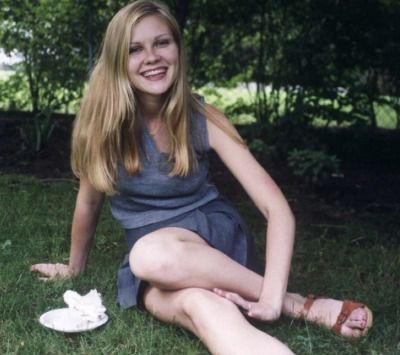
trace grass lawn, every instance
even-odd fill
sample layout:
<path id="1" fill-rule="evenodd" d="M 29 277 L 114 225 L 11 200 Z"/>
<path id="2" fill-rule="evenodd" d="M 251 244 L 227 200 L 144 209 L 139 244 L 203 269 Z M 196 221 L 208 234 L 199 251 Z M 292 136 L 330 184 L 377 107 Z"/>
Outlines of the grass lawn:
<path id="1" fill-rule="evenodd" d="M 84 274 L 72 280 L 45 283 L 37 280 L 37 276 L 28 271 L 31 263 L 51 261 L 67 262 L 69 249 L 69 232 L 77 186 L 73 181 L 40 180 L 24 176 L 0 174 L 0 354 L 173 354 L 208 354 L 201 343 L 189 333 L 176 327 L 163 325 L 139 309 L 123 311 L 115 305 L 116 281 L 115 274 L 125 250 L 122 240 L 123 232 L 112 219 L 107 205 L 103 211 L 88 269 Z M 339 355 L 367 354 L 376 355 L 391 355 L 400 354 L 400 266 L 399 219 L 394 213 L 376 214 L 359 213 L 335 218 L 324 214 L 324 209 L 320 209 L 318 219 L 302 218 L 301 214 L 297 216 L 298 226 L 297 239 L 289 290 L 361 300 L 369 304 L 375 315 L 375 323 L 368 336 L 358 341 L 347 341 L 325 330 L 303 322 L 283 318 L 274 324 L 257 324 L 261 329 L 287 343 L 296 354 Z M 101 293 L 110 318 L 109 323 L 100 329 L 76 335 L 67 335 L 44 328 L 38 322 L 39 317 L 44 311 L 65 306 L 61 295 L 68 289 L 73 289 L 83 294 L 94 288 Z M 239 208 L 252 227 L 259 246 L 263 248 L 263 222 L 248 202 L 240 202 Z M 296 196 L 289 196 L 289 200 L 295 205 L 295 212 L 300 211 Z"/>

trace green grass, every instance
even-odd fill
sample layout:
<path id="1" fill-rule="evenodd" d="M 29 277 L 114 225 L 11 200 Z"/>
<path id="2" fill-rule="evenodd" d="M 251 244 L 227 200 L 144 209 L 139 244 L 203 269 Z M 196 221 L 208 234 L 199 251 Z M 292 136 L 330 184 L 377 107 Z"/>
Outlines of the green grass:
<path id="1" fill-rule="evenodd" d="M 116 281 L 115 274 L 121 259 L 126 250 L 122 241 L 123 232 L 112 219 L 106 204 L 101 218 L 88 269 L 84 274 L 72 280 L 43 283 L 27 270 L 32 263 L 50 261 L 67 262 L 69 247 L 69 232 L 77 186 L 75 181 L 47 181 L 23 176 L 0 175 L 0 354 L 9 354 L 208 354 L 202 344 L 188 332 L 173 326 L 161 324 L 141 310 L 120 310 L 115 303 Z M 301 211 L 306 207 L 296 204 L 298 197 L 289 195 L 298 219 L 297 239 L 289 290 L 361 300 L 369 304 L 375 315 L 375 324 L 368 336 L 359 341 L 347 341 L 328 331 L 302 321 L 294 321 L 284 318 L 273 324 L 256 324 L 261 329 L 287 343 L 296 354 L 337 355 L 375 355 L 391 355 L 400 354 L 400 339 L 399 272 L 400 268 L 399 221 L 395 214 L 377 215 L 353 214 L 351 218 L 324 215 L 320 208 L 315 209 L 315 216 L 301 218 Z M 37 320 L 44 311 L 64 306 L 62 296 L 67 289 L 73 289 L 84 294 L 94 287 L 101 293 L 110 318 L 109 323 L 100 329 L 76 335 L 68 336 L 42 327 Z M 258 247 L 263 247 L 263 222 L 249 202 L 240 202 L 239 207 L 255 233 Z"/>

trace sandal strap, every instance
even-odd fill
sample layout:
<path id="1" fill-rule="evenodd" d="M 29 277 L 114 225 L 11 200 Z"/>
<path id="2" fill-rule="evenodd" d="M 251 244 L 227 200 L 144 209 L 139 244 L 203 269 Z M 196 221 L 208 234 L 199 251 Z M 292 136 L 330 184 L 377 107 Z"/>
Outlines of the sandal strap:
<path id="1" fill-rule="evenodd" d="M 301 316 L 302 318 L 306 318 L 307 315 L 314 302 L 317 298 L 315 295 L 309 294 L 311 295 L 308 295 L 305 302 L 303 306 L 303 311 L 302 309 Z"/>
<path id="2" fill-rule="evenodd" d="M 304 319 L 306 318 L 308 313 L 310 310 L 310 309 L 314 303 L 315 300 L 325 298 L 327 297 L 324 297 L 316 296 L 312 294 L 308 295 L 305 302 L 304 301 L 303 309 L 301 312 L 300 317 Z"/>
<path id="3" fill-rule="evenodd" d="M 348 300 L 343 301 L 343 302 L 341 311 L 337 318 L 335 325 L 331 329 L 338 334 L 341 334 L 341 329 L 343 324 L 345 323 L 349 316 L 355 309 L 360 308 L 364 308 L 365 306 L 364 304 Z"/>
<path id="4" fill-rule="evenodd" d="M 320 299 L 326 299 L 329 297 L 323 296 L 316 296 L 312 294 L 309 294 L 306 299 L 305 304 L 304 302 L 303 309 L 301 315 L 301 317 L 305 318 L 307 315 L 315 300 Z"/>

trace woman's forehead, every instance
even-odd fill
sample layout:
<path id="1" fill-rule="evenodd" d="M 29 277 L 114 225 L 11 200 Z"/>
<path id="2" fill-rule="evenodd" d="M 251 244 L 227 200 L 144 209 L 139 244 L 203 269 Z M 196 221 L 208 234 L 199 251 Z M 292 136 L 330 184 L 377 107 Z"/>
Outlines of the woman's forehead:
<path id="1" fill-rule="evenodd" d="M 132 27 L 131 34 L 131 42 L 141 42 L 147 39 L 154 39 L 155 37 L 159 37 L 163 35 L 171 35 L 171 30 L 167 20 L 162 17 L 158 15 L 148 15 L 141 19 Z"/>

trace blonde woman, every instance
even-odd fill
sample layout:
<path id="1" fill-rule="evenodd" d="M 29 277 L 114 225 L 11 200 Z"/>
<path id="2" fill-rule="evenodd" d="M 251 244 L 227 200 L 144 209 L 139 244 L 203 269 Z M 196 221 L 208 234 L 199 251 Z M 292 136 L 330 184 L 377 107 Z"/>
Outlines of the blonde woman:
<path id="1" fill-rule="evenodd" d="M 372 314 L 366 306 L 348 301 L 306 298 L 286 292 L 292 253 L 295 228 L 294 218 L 286 200 L 277 186 L 253 157 L 236 131 L 223 114 L 190 92 L 186 79 L 185 59 L 180 31 L 175 20 L 164 5 L 153 1 L 139 0 L 121 9 L 110 22 L 105 37 L 101 54 L 96 65 L 74 126 L 72 146 L 72 167 L 80 182 L 72 226 L 69 264 L 36 264 L 31 268 L 51 278 L 77 275 L 85 269 L 101 207 L 105 197 L 109 196 L 112 213 L 125 229 L 130 250 L 118 273 L 118 302 L 125 308 L 139 304 L 160 320 L 177 323 L 196 334 L 213 354 L 292 354 L 285 344 L 252 326 L 245 317 L 274 322 L 282 313 L 294 318 L 302 317 L 329 327 L 346 336 L 357 337 L 363 335 L 372 324 Z M 234 208 L 220 196 L 216 187 L 208 182 L 207 152 L 210 148 L 214 150 L 242 185 L 268 222 L 266 234 L 266 264 L 263 269 L 258 266 L 246 226 Z"/>

